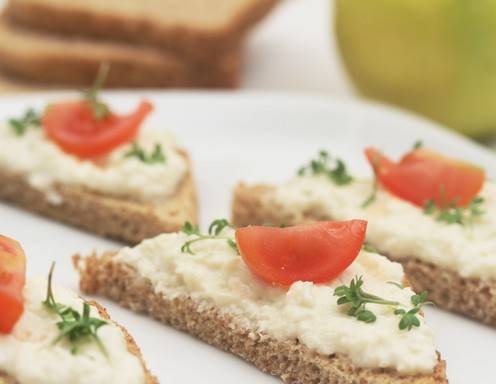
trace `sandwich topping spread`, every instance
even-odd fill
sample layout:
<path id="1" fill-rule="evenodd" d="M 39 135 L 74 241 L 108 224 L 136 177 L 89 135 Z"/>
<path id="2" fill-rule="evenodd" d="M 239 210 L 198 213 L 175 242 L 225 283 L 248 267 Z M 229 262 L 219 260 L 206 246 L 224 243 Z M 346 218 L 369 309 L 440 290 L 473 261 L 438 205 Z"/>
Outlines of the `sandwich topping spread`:
<path id="1" fill-rule="evenodd" d="M 143 201 L 158 201 L 173 195 L 187 172 L 187 162 L 174 146 L 174 140 L 168 134 L 143 130 L 138 135 L 133 142 L 122 144 L 103 157 L 96 159 L 82 159 L 68 153 L 47 137 L 46 133 L 39 127 L 28 128 L 20 138 L 9 125 L 2 125 L 0 129 L 0 168 L 14 174 L 22 175 L 31 186 L 47 193 L 53 203 L 61 202 L 55 186 L 60 185 L 77 186 L 91 191 L 119 197 L 127 197 Z M 163 161 L 145 161 L 152 157 L 157 147 L 161 150 Z"/>
<path id="2" fill-rule="evenodd" d="M 94 384 L 103 383 L 145 384 L 145 374 L 139 358 L 129 351 L 125 337 L 118 327 L 102 318 L 95 307 L 89 305 L 71 291 L 58 287 L 52 287 L 51 280 L 53 266 L 48 279 L 25 279 L 25 256 L 18 242 L 0 235 L 0 371 L 14 378 L 17 382 L 25 384 L 54 383 Z"/>
<path id="3" fill-rule="evenodd" d="M 323 223 L 308 227 L 272 228 L 248 227 L 235 231 L 223 220 L 214 222 L 207 235 L 188 224 L 180 233 L 165 234 L 143 241 L 139 246 L 123 248 L 115 257 L 115 261 L 130 265 L 141 275 L 149 279 L 156 292 L 168 298 L 189 297 L 198 302 L 200 311 L 214 308 L 231 319 L 232 325 L 250 330 L 252 337 L 271 337 L 281 341 L 298 339 L 300 343 L 324 355 L 338 353 L 347 354 L 358 367 L 390 368 L 406 374 L 425 373 L 432 372 L 437 363 L 433 333 L 426 325 L 422 317 L 411 315 L 417 319 L 408 327 L 399 327 L 400 311 L 417 313 L 412 300 L 414 294 L 410 288 L 400 286 L 404 278 L 402 267 L 377 254 L 354 247 L 366 229 L 363 222 Z M 360 303 L 352 314 L 353 303 L 346 303 L 342 296 L 348 293 L 347 288 L 353 281 L 362 285 L 350 287 L 371 293 L 378 299 Z M 310 262 L 305 259 L 313 241 L 318 243 L 312 250 L 320 254 Z M 273 269 L 279 265 L 286 268 L 288 277 Z M 284 255 L 270 257 L 271 249 L 283 251 Z M 317 265 L 326 265 L 322 275 Z M 334 248 L 338 244 L 345 247 L 345 251 Z M 277 237 L 273 244 L 269 236 Z M 292 244 L 289 248 L 284 248 L 288 241 Z M 320 251 L 326 241 L 329 245 Z"/>
<path id="4" fill-rule="evenodd" d="M 98 337 L 105 349 L 105 353 L 102 352 L 97 343 L 88 341 L 82 344 L 78 349 L 77 353 L 73 353 L 70 343 L 66 339 L 53 343 L 60 336 L 60 331 L 57 325 L 59 317 L 49 311 L 43 303 L 47 287 L 47 279 L 28 279 L 23 291 L 24 311 L 10 334 L 0 334 L 0 369 L 24 384 L 53 383 L 66 383 L 83 384 L 108 383 L 141 384 L 145 383 L 144 371 L 138 358 L 128 351 L 126 341 L 120 330 L 115 325 L 109 324 L 98 329 Z M 74 293 L 60 287 L 54 287 L 54 294 L 58 302 L 64 305 L 81 310 L 84 302 Z M 100 318 L 96 309 L 90 305 L 90 315 L 94 318 Z"/>
<path id="5" fill-rule="evenodd" d="M 30 186 L 46 192 L 47 200 L 53 204 L 60 204 L 62 200 L 57 190 L 58 185 L 76 186 L 95 192 L 118 197 L 123 197 L 143 201 L 160 201 L 174 194 L 187 171 L 187 162 L 175 147 L 172 138 L 166 134 L 140 131 L 142 123 L 154 107 L 147 101 L 142 101 L 133 113 L 125 115 L 119 115 L 113 112 L 107 104 L 100 100 L 98 92 L 106 77 L 108 70 L 108 66 L 103 65 L 92 88 L 85 92 L 80 100 L 59 102 L 48 105 L 42 115 L 30 108 L 22 117 L 10 119 L 7 124 L 0 126 L 0 167 L 8 172 L 25 177 Z"/>
<path id="6" fill-rule="evenodd" d="M 496 275 L 496 187 L 493 183 L 484 181 L 484 172 L 479 168 L 460 162 L 454 164 L 430 153 L 418 150 L 408 154 L 397 164 L 393 164 L 375 151 L 368 150 L 367 154 L 377 176 L 376 180 L 354 180 L 342 186 L 331 181 L 326 173 L 318 172 L 306 172 L 277 187 L 269 198 L 287 218 L 287 223 L 303 222 L 313 218 L 340 220 L 355 218 L 368 220 L 367 240 L 384 252 L 395 258 L 414 257 L 458 272 L 461 276 L 493 280 Z"/>

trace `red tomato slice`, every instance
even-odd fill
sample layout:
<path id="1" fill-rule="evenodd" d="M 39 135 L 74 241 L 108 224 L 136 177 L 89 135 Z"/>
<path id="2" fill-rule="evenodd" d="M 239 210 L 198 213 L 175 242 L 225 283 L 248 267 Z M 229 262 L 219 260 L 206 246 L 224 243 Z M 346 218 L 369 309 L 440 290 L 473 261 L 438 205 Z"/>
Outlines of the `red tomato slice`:
<path id="1" fill-rule="evenodd" d="M 422 148 L 414 150 L 408 153 L 397 163 L 393 162 L 374 148 L 366 148 L 365 153 L 378 178 L 380 184 L 390 192 L 400 198 L 422 207 L 430 200 L 434 200 L 438 207 L 446 207 L 454 202 L 458 206 L 466 206 L 481 191 L 485 178 L 484 170 L 469 163 L 450 158 Z"/>
<path id="2" fill-rule="evenodd" d="M 297 281 L 310 281 L 316 283 L 326 283 L 334 279 L 350 265 L 358 255 L 364 241 L 367 224 L 365 220 L 350 220 L 352 221 L 333 222 L 329 221 L 284 228 L 256 226 L 250 226 L 237 229 L 236 234 L 237 244 L 243 259 L 249 268 L 257 277 L 270 284 L 282 286 L 288 286 Z"/>
<path id="3" fill-rule="evenodd" d="M 24 253 L 18 242 L 7 237 L 0 235 L 0 333 L 7 334 L 11 332 L 14 326 L 22 314 L 24 309 L 23 290 L 25 282 L 25 275 L 26 261 Z"/>
<path id="4" fill-rule="evenodd" d="M 144 119 L 153 109 L 152 104 L 146 101 L 141 102 L 136 111 L 130 115 L 120 116 L 110 113 L 102 119 L 96 119 L 93 111 L 87 101 L 78 101 L 53 104 L 49 106 L 42 119 L 42 123 L 47 136 L 61 147 L 64 151 L 82 158 L 91 158 L 106 155 L 117 147 L 130 141 L 135 137 Z"/>

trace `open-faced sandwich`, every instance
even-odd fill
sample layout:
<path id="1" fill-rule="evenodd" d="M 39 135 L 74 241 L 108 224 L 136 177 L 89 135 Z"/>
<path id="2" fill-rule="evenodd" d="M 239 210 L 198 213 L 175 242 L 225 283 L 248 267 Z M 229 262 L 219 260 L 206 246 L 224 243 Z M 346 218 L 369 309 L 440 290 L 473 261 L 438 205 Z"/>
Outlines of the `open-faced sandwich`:
<path id="1" fill-rule="evenodd" d="M 109 318 L 104 308 L 94 302 L 85 302 L 75 293 L 52 284 L 53 264 L 47 279 L 33 279 L 25 277 L 26 258 L 18 242 L 0 235 L 0 384 L 108 384 L 112 383 L 127 384 L 158 384 L 157 380 L 152 376 L 145 366 L 139 349 L 128 332 Z"/>
<path id="2" fill-rule="evenodd" d="M 161 233 L 179 230 L 185 220 L 196 221 L 196 198 L 187 154 L 176 147 L 171 136 L 163 132 L 141 129 L 142 122 L 152 110 L 152 104 L 143 100 L 135 111 L 125 115 L 116 114 L 98 98 L 97 91 L 101 81 L 97 79 L 94 88 L 87 92 L 81 100 L 52 103 L 40 112 L 30 109 L 22 117 L 10 119 L 6 124 L 0 125 L 0 198 L 55 219 L 107 236 L 134 243 Z"/>
<path id="3" fill-rule="evenodd" d="M 366 149 L 366 155 L 376 175 L 375 180 L 358 180 L 351 177 L 342 161 L 333 159 L 325 152 L 321 152 L 318 158 L 300 170 L 296 177 L 279 186 L 265 185 L 248 186 L 240 183 L 235 189 L 233 203 L 233 220 L 236 225 L 269 223 L 276 224 L 292 224 L 325 219 L 341 220 L 358 217 L 369 220 L 367 242 L 391 259 L 402 263 L 413 289 L 418 292 L 428 290 L 431 298 L 438 306 L 464 314 L 489 324 L 496 325 L 496 186 L 491 182 L 486 181 L 484 170 L 471 164 L 446 157 L 417 145 L 398 162 L 392 161 L 373 148 Z"/>
<path id="4" fill-rule="evenodd" d="M 193 335 L 208 343 L 239 356 L 266 372 L 279 377 L 288 383 L 379 384 L 435 384 L 447 383 L 444 364 L 435 348 L 432 331 L 425 323 L 421 309 L 428 293 L 416 294 L 406 286 L 402 266 L 363 248 L 367 222 L 360 220 L 316 223 L 285 228 L 257 226 L 233 229 L 226 220 L 215 220 L 205 234 L 189 223 L 185 224 L 181 232 L 165 234 L 119 251 L 73 258 L 81 276 L 80 288 L 87 293 L 104 295 L 135 311 L 144 312 L 163 322 Z"/>

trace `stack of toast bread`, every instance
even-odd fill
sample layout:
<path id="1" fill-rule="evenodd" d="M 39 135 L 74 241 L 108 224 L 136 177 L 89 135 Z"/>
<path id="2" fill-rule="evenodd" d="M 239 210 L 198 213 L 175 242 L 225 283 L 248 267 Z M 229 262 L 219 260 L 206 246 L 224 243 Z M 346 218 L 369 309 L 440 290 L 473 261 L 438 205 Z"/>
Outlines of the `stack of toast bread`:
<path id="1" fill-rule="evenodd" d="M 241 75 L 243 43 L 249 30 L 273 8 L 277 0 L 157 0 L 142 2 L 138 0 L 77 1 L 37 0 L 10 0 L 6 5 L 0 21 L 0 67 L 7 88 L 14 89 L 45 87 L 79 87 L 91 84 L 101 63 L 109 63 L 111 69 L 105 86 L 130 88 L 193 87 L 198 88 L 235 87 L 239 84 Z"/>

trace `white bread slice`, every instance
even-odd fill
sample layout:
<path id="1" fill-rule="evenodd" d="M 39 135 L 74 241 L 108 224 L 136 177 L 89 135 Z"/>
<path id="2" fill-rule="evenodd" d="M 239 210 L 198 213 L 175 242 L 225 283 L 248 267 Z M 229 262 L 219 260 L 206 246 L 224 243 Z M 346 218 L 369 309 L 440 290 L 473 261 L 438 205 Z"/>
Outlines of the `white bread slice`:
<path id="1" fill-rule="evenodd" d="M 158 381 L 147 368 L 140 350 L 134 339 L 124 327 L 111 319 L 107 312 L 105 308 L 95 301 L 89 302 L 89 304 L 97 309 L 99 314 L 102 318 L 111 322 L 119 328 L 125 338 L 126 343 L 128 351 L 139 359 L 144 372 L 145 378 L 145 384 L 158 384 Z M 0 384 L 23 384 L 18 382 L 15 378 L 0 370 Z"/>
<path id="2" fill-rule="evenodd" d="M 133 244 L 165 232 L 178 231 L 186 220 L 196 224 L 197 218 L 197 204 L 196 193 L 191 171 L 187 173 L 174 195 L 162 202 L 154 203 L 145 203 L 101 194 L 86 190 L 78 186 L 60 185 L 55 186 L 55 190 L 62 198 L 61 204 L 51 204 L 47 199 L 44 192 L 32 187 L 23 175 L 14 174 L 0 168 L 0 199 L 13 203 L 31 211 L 98 234 L 127 242 Z M 184 157 L 188 159 L 187 154 L 183 152 Z"/>
<path id="3" fill-rule="evenodd" d="M 229 51 L 239 45 L 248 30 L 276 4 L 278 0 L 104 0 L 11 0 L 7 6 L 7 15 L 16 23 L 60 34 L 90 36 L 156 46 L 162 49 L 175 51 L 188 56 L 209 61 L 216 53 Z"/>
<path id="4" fill-rule="evenodd" d="M 277 376 L 287 383 L 302 384 L 322 383 L 333 384 L 447 384 L 444 362 L 440 358 L 432 374 L 403 375 L 392 369 L 381 369 L 359 368 L 347 356 L 340 354 L 326 356 L 311 350 L 297 340 L 280 341 L 266 335 L 262 337 L 252 330 L 242 328 L 233 324 L 227 317 L 214 308 L 206 309 L 201 303 L 183 295 L 172 299 L 156 291 L 149 279 L 142 276 L 130 265 L 114 260 L 116 253 L 108 252 L 102 255 L 94 254 L 85 258 L 77 255 L 73 257 L 74 264 L 80 275 L 80 287 L 83 292 L 103 295 L 134 311 L 143 312 L 164 323 L 186 332 L 216 347 L 234 354 L 252 363 L 261 370 L 272 375 Z"/>
<path id="5" fill-rule="evenodd" d="M 465 315 L 490 325 L 496 326 L 496 281 L 484 281 L 480 279 L 462 277 L 457 271 L 440 267 L 416 258 L 414 254 L 409 258 L 398 258 L 381 248 L 381 244 L 371 244 L 382 254 L 393 260 L 402 264 L 411 286 L 416 292 L 429 291 L 429 298 L 439 307 Z M 279 225 L 283 224 L 288 225 L 298 224 L 291 217 L 284 214 L 284 209 L 275 204 L 271 196 L 276 187 L 271 185 L 248 185 L 241 183 L 234 188 L 232 203 L 232 221 L 234 225 L 240 226 L 270 224 Z M 302 212 L 303 221 L 308 222 L 334 219 L 314 211 Z"/>
<path id="6" fill-rule="evenodd" d="M 84 39 L 79 37 L 66 37 L 36 32 L 15 26 L 3 17 L 0 21 L 0 69 L 13 76 L 25 81 L 31 81 L 41 84 L 63 87 L 81 87 L 91 85 L 102 62 L 110 63 L 110 70 L 105 86 L 110 87 L 147 87 L 151 88 L 170 87 L 196 87 L 200 88 L 221 87 L 236 87 L 239 83 L 241 68 L 241 50 L 238 46 L 225 53 L 215 56 L 207 63 L 198 63 L 193 60 L 187 60 L 174 53 L 130 44 L 105 41 Z"/>

